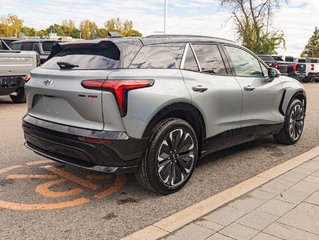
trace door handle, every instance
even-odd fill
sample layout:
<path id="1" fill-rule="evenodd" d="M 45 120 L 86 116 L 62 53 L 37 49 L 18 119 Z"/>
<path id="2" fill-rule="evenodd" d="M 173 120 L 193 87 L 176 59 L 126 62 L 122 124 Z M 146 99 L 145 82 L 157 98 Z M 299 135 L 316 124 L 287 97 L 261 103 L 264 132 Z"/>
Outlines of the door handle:
<path id="1" fill-rule="evenodd" d="M 248 85 L 244 87 L 244 90 L 247 91 L 252 91 L 256 88 L 251 86 L 252 85 Z"/>
<path id="2" fill-rule="evenodd" d="M 197 85 L 197 86 L 192 87 L 193 91 L 198 92 L 204 92 L 209 89 L 201 85 Z"/>

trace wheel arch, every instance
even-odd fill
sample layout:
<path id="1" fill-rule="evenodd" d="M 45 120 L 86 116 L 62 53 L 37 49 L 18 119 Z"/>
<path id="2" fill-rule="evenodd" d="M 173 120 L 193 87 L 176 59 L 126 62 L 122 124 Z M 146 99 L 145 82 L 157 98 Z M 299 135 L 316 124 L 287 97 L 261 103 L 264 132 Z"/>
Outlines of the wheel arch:
<path id="1" fill-rule="evenodd" d="M 202 147 L 202 141 L 206 136 L 206 127 L 204 119 L 200 111 L 193 105 L 189 103 L 173 103 L 163 108 L 155 114 L 145 129 L 143 134 L 143 138 L 150 138 L 152 131 L 157 124 L 161 121 L 167 118 L 171 118 L 173 117 L 182 119 L 188 122 L 192 126 L 196 133 L 198 138 L 199 146 Z"/>
<path id="2" fill-rule="evenodd" d="M 293 100 L 298 99 L 303 102 L 306 110 L 307 104 L 307 100 L 306 93 L 304 90 L 300 90 L 294 93 L 290 93 L 290 95 L 286 90 L 284 94 L 282 103 L 281 104 L 280 112 L 285 116 L 286 116 L 287 112 L 289 106 Z"/>

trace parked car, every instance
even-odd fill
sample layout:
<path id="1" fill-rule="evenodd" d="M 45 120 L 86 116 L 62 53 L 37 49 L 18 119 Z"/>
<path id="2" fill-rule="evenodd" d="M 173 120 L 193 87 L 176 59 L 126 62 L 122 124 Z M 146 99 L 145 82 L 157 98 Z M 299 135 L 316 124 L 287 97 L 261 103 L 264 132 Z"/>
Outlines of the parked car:
<path id="1" fill-rule="evenodd" d="M 34 51 L 36 51 L 40 56 L 40 63 L 43 64 L 46 60 L 50 53 L 53 45 L 58 42 L 57 40 L 41 39 L 30 39 L 26 40 L 22 40 L 13 42 L 10 46 L 12 50 Z"/>
<path id="2" fill-rule="evenodd" d="M 222 149 L 272 134 L 277 142 L 285 144 L 295 144 L 301 136 L 303 131 L 306 107 L 306 95 L 302 84 L 294 79 L 283 76 L 274 68 L 270 68 L 253 53 L 229 40 L 200 36 L 164 35 L 138 38 L 113 38 L 87 41 L 75 44 L 58 44 L 54 46 L 47 62 L 31 72 L 31 79 L 26 85 L 28 112 L 23 121 L 23 125 L 27 147 L 39 154 L 56 161 L 88 169 L 107 172 L 134 171 L 139 182 L 151 190 L 164 194 L 172 193 L 183 187 L 191 177 L 199 157 Z"/>
<path id="3" fill-rule="evenodd" d="M 1 37 L 1 40 L 9 47 L 10 46 L 12 42 L 20 40 L 19 38 L 9 37 Z M 9 50 L 4 48 L 3 48 L 2 50 Z"/>
<path id="4" fill-rule="evenodd" d="M 291 77 L 296 79 L 301 82 L 300 75 L 297 71 L 297 65 L 295 62 L 294 58 L 289 56 L 283 58 L 282 56 L 277 56 L 273 55 L 272 57 L 276 60 L 278 65 L 278 69 L 282 75 Z"/>
<path id="5" fill-rule="evenodd" d="M 258 57 L 264 61 L 268 66 L 273 68 L 278 69 L 278 64 L 276 60 L 270 55 L 258 55 Z"/>
<path id="6" fill-rule="evenodd" d="M 303 81 L 305 82 L 309 82 L 314 81 L 319 82 L 319 59 L 317 58 L 307 58 L 306 61 L 306 76 Z"/>
<path id="7" fill-rule="evenodd" d="M 29 79 L 24 77 L 31 72 L 31 70 L 37 67 L 38 57 L 36 52 L 28 52 L 5 50 L 0 50 L 0 95 L 10 95 L 11 99 L 16 103 L 21 103 L 25 102 L 24 80 L 26 81 Z M 0 41 L 2 44 L 4 42 Z"/>

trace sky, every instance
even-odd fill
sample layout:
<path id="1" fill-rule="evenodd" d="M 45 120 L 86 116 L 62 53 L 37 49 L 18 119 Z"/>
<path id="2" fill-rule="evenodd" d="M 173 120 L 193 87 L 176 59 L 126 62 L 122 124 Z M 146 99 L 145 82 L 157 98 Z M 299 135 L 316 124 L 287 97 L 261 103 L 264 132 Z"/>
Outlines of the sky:
<path id="1" fill-rule="evenodd" d="M 25 25 L 34 27 L 38 30 L 47 28 L 51 24 L 56 23 L 60 24 L 63 19 L 73 19 L 78 26 L 82 20 L 89 19 L 96 22 L 99 27 L 103 27 L 105 20 L 116 17 L 133 21 L 134 28 L 142 32 L 144 36 L 157 33 L 163 31 L 163 25 L 164 0 L 65 0 L 0 0 L 0 16 L 5 16 L 9 14 L 14 14 L 23 19 Z M 238 37 L 233 29 L 233 23 L 230 17 L 230 12 L 220 7 L 217 0 L 168 0 L 168 18 L 167 33 L 172 34 L 195 34 L 212 36 L 226 38 L 236 41 Z M 319 26 L 319 0 L 288 0 L 289 3 L 275 12 L 272 21 L 273 28 L 277 30 L 281 30 L 285 33 L 286 43 L 286 49 L 279 49 L 278 52 L 283 55 L 288 55 L 299 56 L 312 34 L 316 25 Z"/>

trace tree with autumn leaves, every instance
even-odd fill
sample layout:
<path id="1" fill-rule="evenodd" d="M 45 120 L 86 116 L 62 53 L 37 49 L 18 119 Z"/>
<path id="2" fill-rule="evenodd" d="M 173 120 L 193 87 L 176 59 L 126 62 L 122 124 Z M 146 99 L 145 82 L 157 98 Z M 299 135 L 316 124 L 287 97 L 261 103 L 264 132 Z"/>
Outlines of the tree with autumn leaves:
<path id="1" fill-rule="evenodd" d="M 133 28 L 133 22 L 128 20 L 124 20 L 124 21 L 119 18 L 114 18 L 106 20 L 103 27 L 99 28 L 96 23 L 90 20 L 82 20 L 78 29 L 73 20 L 63 20 L 61 24 L 52 24 L 46 29 L 41 30 L 37 31 L 32 27 L 24 26 L 23 23 L 24 21 L 15 15 L 8 15 L 8 16 L 0 18 L 0 37 L 17 37 L 21 36 L 42 37 L 47 37 L 51 33 L 55 33 L 59 36 L 69 36 L 75 38 L 91 39 L 96 38 L 104 38 L 108 37 L 108 32 L 113 31 L 118 32 L 124 36 L 143 36 L 140 32 L 134 29 Z"/>

